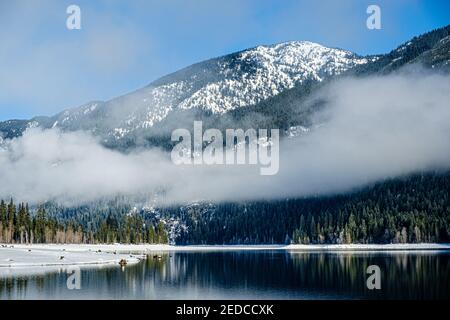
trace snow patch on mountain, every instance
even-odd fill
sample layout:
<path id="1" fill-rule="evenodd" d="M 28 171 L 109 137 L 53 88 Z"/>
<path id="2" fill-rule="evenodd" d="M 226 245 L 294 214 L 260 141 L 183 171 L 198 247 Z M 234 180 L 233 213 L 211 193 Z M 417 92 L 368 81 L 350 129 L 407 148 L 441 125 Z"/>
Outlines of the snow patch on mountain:
<path id="1" fill-rule="evenodd" d="M 344 50 L 328 48 L 315 43 L 303 41 L 303 42 L 294 41 L 270 46 L 261 46 L 241 52 L 237 59 L 238 63 L 232 59 L 220 64 L 220 79 L 206 85 L 179 104 L 180 109 L 187 109 L 198 107 L 220 114 L 237 108 L 255 104 L 263 100 L 270 98 L 307 80 L 322 81 L 325 77 L 339 74 L 355 65 L 367 63 L 367 59 L 357 57 L 352 53 Z M 251 66 L 250 70 L 243 71 L 241 66 Z"/>

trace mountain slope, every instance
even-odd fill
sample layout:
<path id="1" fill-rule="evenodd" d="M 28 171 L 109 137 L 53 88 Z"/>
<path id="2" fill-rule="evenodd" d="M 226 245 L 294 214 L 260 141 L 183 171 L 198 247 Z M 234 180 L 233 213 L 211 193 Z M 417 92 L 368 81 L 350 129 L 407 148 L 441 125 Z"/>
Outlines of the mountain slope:
<path id="1" fill-rule="evenodd" d="M 402 67 L 416 63 L 419 63 L 426 67 L 438 69 L 443 68 L 447 69 L 450 64 L 450 25 L 445 27 L 438 29 L 432 31 L 416 37 L 401 45 L 397 48 L 386 55 L 376 56 L 373 61 L 363 66 L 359 66 L 348 72 L 349 74 L 366 75 L 376 73 L 385 74 L 397 70 Z"/>
<path id="2" fill-rule="evenodd" d="M 450 25 L 413 38 L 387 54 L 367 57 L 367 63 L 357 65 L 340 74 L 340 77 L 349 76 L 360 76 L 379 75 L 391 73 L 410 66 L 417 65 L 440 72 L 450 72 Z M 315 105 L 303 104 L 304 99 L 327 81 L 321 82 L 306 82 L 287 90 L 275 96 L 265 100 L 250 108 L 246 108 L 246 112 L 252 111 L 257 112 L 271 118 L 274 127 L 286 129 L 289 135 L 291 129 L 295 131 L 297 126 L 309 126 L 309 116 L 316 111 L 319 106 Z"/>
<path id="3" fill-rule="evenodd" d="M 296 41 L 267 46 L 260 46 L 198 63 L 161 78 L 144 88 L 106 102 L 94 101 L 76 108 L 66 110 L 52 117 L 37 117 L 30 120 L 13 120 L 0 122 L 0 136 L 7 139 L 19 136 L 29 127 L 58 128 L 66 131 L 85 130 L 101 137 L 104 144 L 110 147 L 125 149 L 136 146 L 158 145 L 170 147 L 170 132 L 175 128 L 192 126 L 193 119 L 202 119 L 206 127 L 224 128 L 229 127 L 275 127 L 287 130 L 291 127 L 308 125 L 308 117 L 314 110 L 302 106 L 302 100 L 324 82 L 335 76 L 365 76 L 373 74 L 385 74 L 416 63 L 426 67 L 444 71 L 450 70 L 450 25 L 414 38 L 387 54 L 363 58 L 344 50 L 328 48 L 314 43 Z"/>
<path id="4" fill-rule="evenodd" d="M 107 141 L 122 139 L 135 131 L 150 128 L 164 119 L 173 111 L 196 109 L 219 115 L 224 114 L 232 110 L 256 104 L 307 81 L 319 82 L 328 77 L 337 75 L 355 66 L 366 63 L 367 60 L 347 51 L 329 48 L 314 43 L 293 41 L 270 46 L 260 46 L 196 64 L 164 77 L 137 91 L 106 102 L 92 102 L 76 108 L 67 110 L 49 118 L 35 118 L 27 122 L 14 122 L 21 125 L 11 129 L 12 123 L 0 123 L 0 130 L 6 138 L 18 136 L 29 126 L 46 128 L 55 127 L 65 130 L 87 130 L 102 137 Z"/>

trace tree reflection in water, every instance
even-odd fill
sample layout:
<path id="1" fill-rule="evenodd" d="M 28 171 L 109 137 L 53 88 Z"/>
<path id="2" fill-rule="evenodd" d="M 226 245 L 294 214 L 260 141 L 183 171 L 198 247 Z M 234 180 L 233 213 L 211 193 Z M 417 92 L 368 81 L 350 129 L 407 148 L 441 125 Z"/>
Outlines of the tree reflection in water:
<path id="1" fill-rule="evenodd" d="M 299 252 L 267 251 L 166 252 L 151 254 L 146 260 L 136 265 L 129 265 L 123 270 L 118 266 L 90 268 L 81 268 L 81 290 L 68 290 L 66 283 L 68 275 L 63 268 L 39 272 L 32 275 L 0 273 L 0 299 L 212 299 L 216 298 L 231 299 L 256 299 L 260 298 L 273 299 L 406 299 L 442 299 L 450 297 L 450 252 Z M 366 270 L 369 265 L 378 265 L 381 270 L 381 290 L 368 290 L 366 286 Z"/>

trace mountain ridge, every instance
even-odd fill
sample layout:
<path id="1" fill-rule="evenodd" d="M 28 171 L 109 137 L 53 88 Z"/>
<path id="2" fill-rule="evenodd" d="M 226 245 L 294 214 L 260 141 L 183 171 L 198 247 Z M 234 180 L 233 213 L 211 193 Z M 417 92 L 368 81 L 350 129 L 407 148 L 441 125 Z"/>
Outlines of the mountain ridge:
<path id="1" fill-rule="evenodd" d="M 199 109 L 217 114 L 222 114 L 235 109 L 255 104 L 274 96 L 305 81 L 322 81 L 325 77 L 338 74 L 357 64 L 366 63 L 365 59 L 345 50 L 329 48 L 311 42 L 301 41 L 292 41 L 266 46 L 259 46 L 197 63 L 160 78 L 143 88 L 107 101 L 94 101 L 75 108 L 67 109 L 51 117 L 36 117 L 29 120 L 10 120 L 0 124 L 0 129 L 6 138 L 12 138 L 21 135 L 26 128 L 33 127 L 51 128 L 58 127 L 64 130 L 88 130 L 95 134 L 99 133 L 119 139 L 137 128 L 149 128 L 166 117 L 168 113 L 174 110 L 182 110 Z M 8 130 L 8 125 L 16 125 L 15 130 Z M 99 125 L 100 121 L 107 122 L 107 126 Z M 91 123 L 94 117 L 97 123 Z"/>
<path id="2" fill-rule="evenodd" d="M 30 127 L 40 127 L 46 129 L 56 127 L 64 131 L 84 130 L 100 137 L 105 145 L 113 148 L 132 147 L 139 143 L 158 145 L 162 135 L 167 141 L 167 133 L 183 117 L 187 119 L 208 116 L 217 127 L 221 127 L 220 122 L 245 118 L 244 124 L 259 125 L 256 119 L 263 118 L 265 126 L 276 126 L 286 130 L 293 125 L 303 125 L 307 120 L 305 114 L 311 111 L 297 110 L 298 101 L 325 80 L 338 76 L 364 76 L 374 74 L 384 74 L 395 71 L 410 64 L 418 63 L 435 70 L 450 70 L 450 25 L 412 38 L 387 54 L 362 57 L 352 52 L 337 48 L 330 48 L 308 41 L 291 41 L 268 45 L 261 45 L 196 63 L 159 78 L 142 88 L 107 101 L 92 101 L 81 106 L 65 110 L 51 117 L 35 117 L 29 120 L 8 120 L 0 123 L 0 137 L 7 139 L 18 137 Z"/>

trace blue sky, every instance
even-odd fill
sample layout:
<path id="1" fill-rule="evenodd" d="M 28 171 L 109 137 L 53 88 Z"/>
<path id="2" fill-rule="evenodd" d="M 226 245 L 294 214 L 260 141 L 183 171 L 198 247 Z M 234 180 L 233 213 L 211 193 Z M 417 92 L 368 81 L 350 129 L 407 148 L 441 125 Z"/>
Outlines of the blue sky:
<path id="1" fill-rule="evenodd" d="M 450 1 L 445 0 L 256 0 L 35 0 L 0 0 L 0 120 L 15 118 L 29 118 L 36 115 L 52 115 L 66 108 L 77 106 L 92 100 L 106 100 L 137 89 L 164 75 L 196 62 L 262 44 L 270 44 L 292 40 L 308 40 L 328 46 L 344 48 L 363 55 L 387 52 L 416 35 L 450 24 Z M 383 25 L 381 30 L 370 30 L 366 29 L 367 7 L 371 4 L 380 5 Z M 77 4 L 81 9 L 81 30 L 66 30 L 66 7 L 71 4 Z"/>

